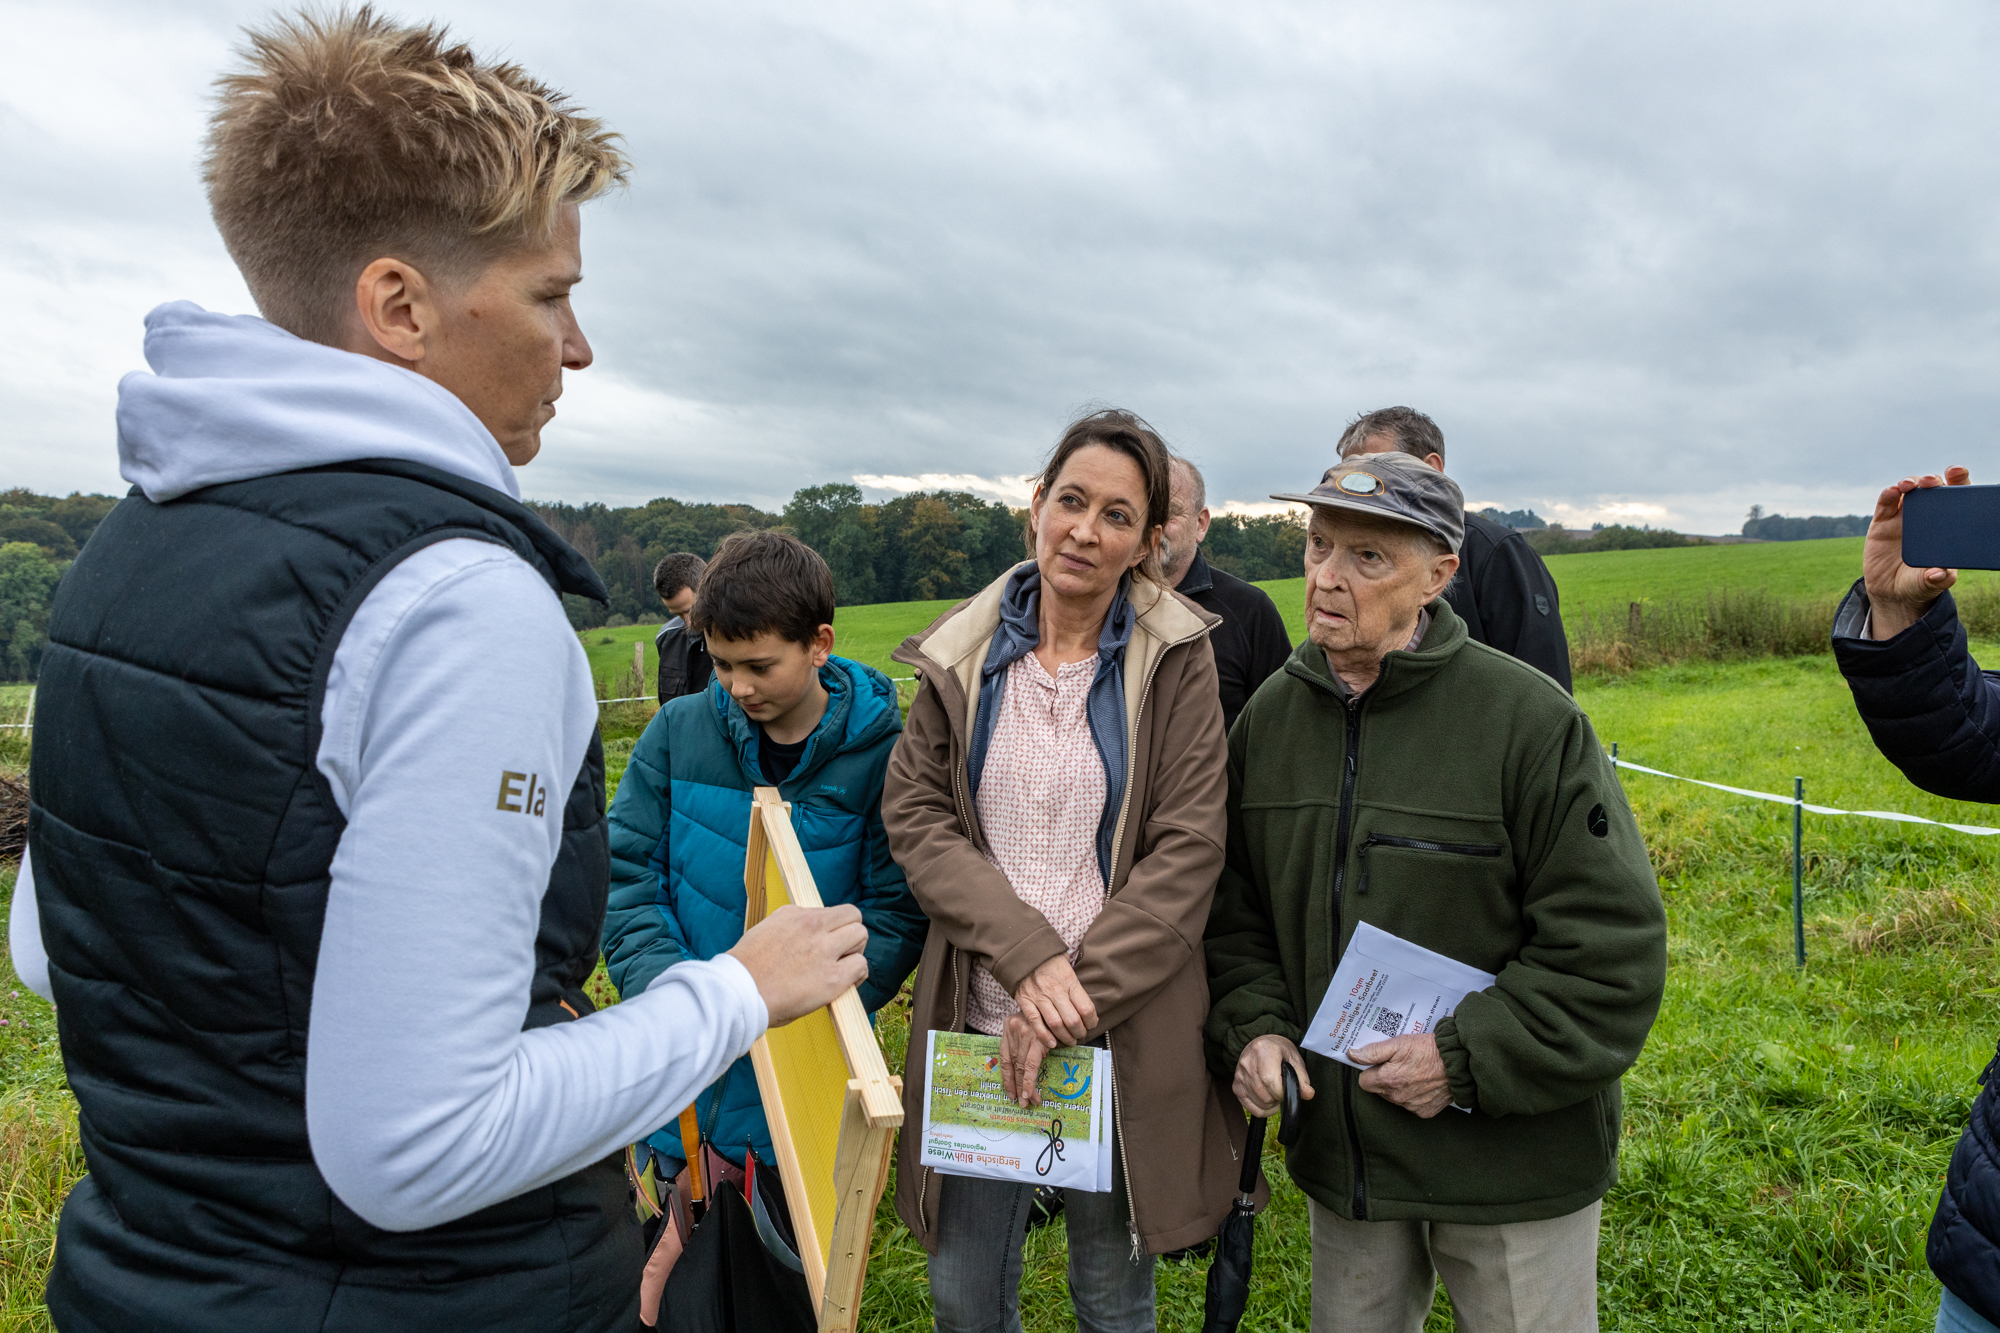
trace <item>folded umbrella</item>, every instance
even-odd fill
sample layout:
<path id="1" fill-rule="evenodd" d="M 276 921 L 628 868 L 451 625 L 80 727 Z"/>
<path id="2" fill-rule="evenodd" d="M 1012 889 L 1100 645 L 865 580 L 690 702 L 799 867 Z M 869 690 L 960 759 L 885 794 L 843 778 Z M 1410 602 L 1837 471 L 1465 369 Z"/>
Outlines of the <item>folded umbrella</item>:
<path id="1" fill-rule="evenodd" d="M 1202 1333 L 1235 1333 L 1245 1313 L 1249 1294 L 1254 1243 L 1255 1204 L 1253 1199 L 1259 1172 L 1267 1119 L 1252 1117 L 1237 1199 L 1219 1231 L 1215 1253 L 1208 1273 Z M 1279 1132 L 1280 1143 L 1287 1148 L 1295 1143 L 1302 1127 L 1299 1120 L 1299 1088 L 1295 1071 L 1289 1063 L 1283 1066 L 1283 1118 Z"/>

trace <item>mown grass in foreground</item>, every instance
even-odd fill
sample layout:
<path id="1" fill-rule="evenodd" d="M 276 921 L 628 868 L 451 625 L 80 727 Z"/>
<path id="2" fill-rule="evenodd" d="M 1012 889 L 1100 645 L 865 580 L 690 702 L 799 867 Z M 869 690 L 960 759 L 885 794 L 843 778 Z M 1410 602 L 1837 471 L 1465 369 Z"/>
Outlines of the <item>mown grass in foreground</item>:
<path id="1" fill-rule="evenodd" d="M 1801 976 L 1789 961 L 1789 810 L 1632 773 L 1624 781 L 1659 868 L 1669 910 L 1671 966 L 1666 1004 L 1648 1047 L 1627 1082 L 1622 1180 L 1607 1201 L 1599 1272 L 1604 1326 L 1609 1329 L 1929 1329 L 1938 1295 L 1921 1250 L 1942 1174 L 2000 1026 L 1993 952 L 2000 933 L 2000 840 L 1859 820 L 1807 817 L 1809 968 Z M 1821 658 L 1683 666 L 1582 683 L 1578 693 L 1604 741 L 1620 740 L 1624 756 L 1673 772 L 1784 793 L 1794 772 L 1808 776 L 1808 799 L 2000 826 L 2000 810 L 1942 801 L 1914 792 L 1872 751 L 1829 660 Z M 0 1330 L 48 1327 L 36 1312 L 57 1199 L 78 1171 L 71 1106 L 61 1088 L 49 1011 L 0 974 L 0 1248 Z M 1270 1155 L 1275 1204 L 1260 1223 L 1257 1290 L 1246 1328 L 1301 1331 L 1309 1325 L 1309 1249 L 1303 1200 Z M 929 1328 L 923 1255 L 884 1202 L 865 1309 L 870 1330 L 910 1333 Z M 1025 1326 L 1036 1333 L 1068 1329 L 1059 1227 L 1031 1241 L 1024 1284 Z M 1161 1328 L 1198 1329 L 1203 1267 L 1162 1266 Z M 900 1061 L 904 1014 L 893 1006 L 882 1015 L 884 1043 Z M 1442 1299 L 1429 1328 L 1453 1326 Z M 617 768 L 630 738 L 606 746 Z"/>

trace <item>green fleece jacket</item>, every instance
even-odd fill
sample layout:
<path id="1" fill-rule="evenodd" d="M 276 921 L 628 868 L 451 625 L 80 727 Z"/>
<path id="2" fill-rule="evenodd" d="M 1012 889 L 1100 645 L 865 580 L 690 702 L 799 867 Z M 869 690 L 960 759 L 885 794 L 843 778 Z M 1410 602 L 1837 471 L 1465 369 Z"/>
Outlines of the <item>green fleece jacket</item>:
<path id="1" fill-rule="evenodd" d="M 1306 1052 L 1316 1097 L 1303 1105 L 1303 1136 L 1288 1153 L 1289 1171 L 1310 1196 L 1346 1218 L 1493 1224 L 1560 1217 L 1599 1199 L 1615 1180 L 1621 1074 L 1635 1061 L 1659 1007 L 1665 976 L 1665 917 L 1648 856 L 1620 785 L 1585 715 L 1558 685 L 1529 666 L 1473 640 L 1446 603 L 1437 600 L 1420 646 L 1388 654 L 1376 684 L 1352 699 L 1310 642 L 1257 691 L 1229 735 L 1228 855 L 1205 937 L 1213 1002 L 1205 1033 L 1217 1073 L 1231 1069 L 1245 1044 L 1266 1032 L 1300 1041 L 1360 920 L 1498 976 L 1436 1027 L 1437 1042 L 1457 1105 L 1426 1120 L 1358 1087 L 1355 1069 Z"/>

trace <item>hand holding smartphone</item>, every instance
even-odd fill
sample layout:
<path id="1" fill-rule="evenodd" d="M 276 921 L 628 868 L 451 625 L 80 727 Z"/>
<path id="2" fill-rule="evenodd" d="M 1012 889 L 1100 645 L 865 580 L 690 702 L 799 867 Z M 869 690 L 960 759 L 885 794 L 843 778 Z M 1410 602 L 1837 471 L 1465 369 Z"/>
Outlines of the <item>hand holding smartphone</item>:
<path id="1" fill-rule="evenodd" d="M 1904 496 L 1902 508 L 1902 562 L 1913 569 L 2000 569 L 2000 485 L 1975 486 L 1968 484 L 1915 489 Z"/>
<path id="2" fill-rule="evenodd" d="M 1966 467 L 1947 467 L 1943 476 L 1908 477 L 1885 488 L 1879 496 L 1863 549 L 1863 579 L 1870 605 L 1869 634 L 1878 641 L 1891 638 L 1913 625 L 1940 596 L 1956 582 L 1958 566 L 1926 563 L 1935 554 L 1964 554 L 1963 550 L 1943 550 L 1946 543 L 1930 541 L 1941 530 L 1935 514 L 1922 513 L 1925 506 L 1936 501 L 1916 500 L 1917 516 L 1907 524 L 1910 502 L 1920 494 L 1931 496 L 1969 490 L 1970 474 Z M 1912 536 L 1913 546 L 1905 552 L 1906 530 Z M 1958 524 L 1961 529 L 1977 525 Z"/>

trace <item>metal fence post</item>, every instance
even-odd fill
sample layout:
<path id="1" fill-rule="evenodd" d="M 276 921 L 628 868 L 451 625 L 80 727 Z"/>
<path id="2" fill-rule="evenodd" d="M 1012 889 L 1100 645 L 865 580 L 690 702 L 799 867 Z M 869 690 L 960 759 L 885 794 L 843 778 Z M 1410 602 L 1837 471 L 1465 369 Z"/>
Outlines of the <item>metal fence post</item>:
<path id="1" fill-rule="evenodd" d="M 1803 919 L 1802 856 L 1803 795 L 1803 776 L 1795 776 L 1792 864 L 1793 874 L 1793 917 L 1796 967 L 1803 969 L 1806 960 Z"/>

